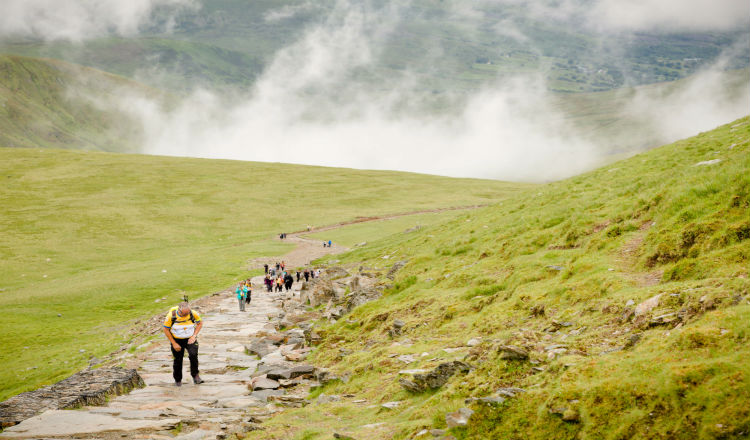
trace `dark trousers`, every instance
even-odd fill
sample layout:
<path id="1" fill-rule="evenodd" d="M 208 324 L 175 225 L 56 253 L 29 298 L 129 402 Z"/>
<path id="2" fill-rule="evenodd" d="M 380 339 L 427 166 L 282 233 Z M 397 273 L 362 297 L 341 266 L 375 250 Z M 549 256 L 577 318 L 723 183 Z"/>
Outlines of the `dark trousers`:
<path id="1" fill-rule="evenodd" d="M 173 377 L 176 382 L 181 382 L 182 378 L 183 360 L 185 351 L 187 350 L 190 363 L 190 372 L 193 377 L 199 374 L 198 363 L 198 341 L 192 344 L 188 344 L 188 339 L 183 339 L 175 338 L 175 340 L 182 349 L 179 352 L 175 351 L 174 347 L 170 345 L 171 350 L 174 358 L 173 365 Z"/>

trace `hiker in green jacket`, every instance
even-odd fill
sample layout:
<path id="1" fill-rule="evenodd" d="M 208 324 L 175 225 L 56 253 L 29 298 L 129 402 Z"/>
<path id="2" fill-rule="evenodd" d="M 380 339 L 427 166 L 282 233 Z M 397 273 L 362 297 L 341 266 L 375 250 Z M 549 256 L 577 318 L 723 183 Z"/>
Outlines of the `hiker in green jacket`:
<path id="1" fill-rule="evenodd" d="M 241 311 L 245 311 L 246 298 L 247 294 L 247 288 L 245 284 L 246 283 L 239 283 L 237 287 L 235 293 L 237 294 L 237 298 L 239 303 L 239 310 Z"/>

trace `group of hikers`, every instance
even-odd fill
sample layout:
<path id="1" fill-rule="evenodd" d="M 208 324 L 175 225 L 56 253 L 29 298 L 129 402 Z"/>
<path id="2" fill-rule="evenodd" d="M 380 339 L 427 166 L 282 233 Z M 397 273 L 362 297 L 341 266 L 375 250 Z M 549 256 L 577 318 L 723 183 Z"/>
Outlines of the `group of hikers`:
<path id="1" fill-rule="evenodd" d="M 203 382 L 199 375 L 198 362 L 198 347 L 197 336 L 203 325 L 200 315 L 196 311 L 192 310 L 186 297 L 183 302 L 169 310 L 163 323 L 163 330 L 170 343 L 173 357 L 173 376 L 176 386 L 182 386 L 182 374 L 184 353 L 187 352 L 190 362 L 190 373 L 195 384 L 199 384 Z M 292 289 L 295 278 L 291 272 L 287 270 L 285 261 L 281 261 L 272 266 L 265 264 L 264 269 L 265 273 L 264 282 L 268 292 L 272 292 L 275 286 L 276 292 L 282 292 L 284 288 L 288 291 Z M 245 311 L 245 306 L 251 302 L 252 296 L 252 288 L 251 279 L 247 278 L 236 285 L 235 293 L 237 297 L 240 311 Z M 303 278 L 307 281 L 320 275 L 320 271 L 304 267 L 304 270 L 296 269 L 296 281 L 300 282 Z"/>

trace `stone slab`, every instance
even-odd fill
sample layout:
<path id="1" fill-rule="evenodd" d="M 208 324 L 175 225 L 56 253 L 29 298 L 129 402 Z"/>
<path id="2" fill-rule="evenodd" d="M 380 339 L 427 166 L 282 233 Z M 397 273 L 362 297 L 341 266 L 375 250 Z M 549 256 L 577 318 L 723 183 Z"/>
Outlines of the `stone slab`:
<path id="1" fill-rule="evenodd" d="M 116 431 L 130 431 L 143 429 L 160 430 L 171 429 L 181 421 L 177 418 L 166 418 L 155 420 L 143 420 L 122 419 L 108 414 L 96 414 L 83 411 L 61 410 L 49 410 L 39 415 L 28 419 L 15 426 L 8 428 L 0 434 L 0 438 L 31 438 L 68 436 Z"/>

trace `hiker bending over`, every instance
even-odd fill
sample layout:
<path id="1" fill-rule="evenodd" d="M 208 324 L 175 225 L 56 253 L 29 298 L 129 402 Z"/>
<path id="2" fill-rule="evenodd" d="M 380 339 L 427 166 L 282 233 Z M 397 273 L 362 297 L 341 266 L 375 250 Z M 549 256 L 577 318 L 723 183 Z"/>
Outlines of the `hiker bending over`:
<path id="1" fill-rule="evenodd" d="M 193 312 L 187 302 L 183 302 L 176 306 L 171 308 L 166 315 L 163 325 L 163 330 L 171 345 L 171 351 L 174 359 L 173 364 L 173 376 L 176 386 L 181 386 L 182 382 L 182 367 L 184 356 L 184 352 L 187 350 L 190 363 L 190 369 L 191 375 L 195 384 L 199 384 L 203 382 L 199 375 L 198 360 L 198 347 L 197 336 L 202 328 L 203 323 L 197 312 Z"/>

